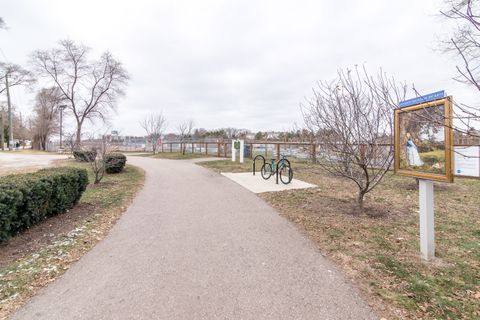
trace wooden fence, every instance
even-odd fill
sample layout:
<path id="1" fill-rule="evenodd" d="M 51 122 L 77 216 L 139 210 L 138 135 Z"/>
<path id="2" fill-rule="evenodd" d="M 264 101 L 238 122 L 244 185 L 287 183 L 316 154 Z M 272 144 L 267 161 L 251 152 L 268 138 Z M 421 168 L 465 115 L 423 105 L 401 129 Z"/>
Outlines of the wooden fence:
<path id="1" fill-rule="evenodd" d="M 274 158 L 279 159 L 281 155 L 302 159 L 315 161 L 321 155 L 321 143 L 305 142 L 273 142 L 251 141 L 245 141 L 245 147 L 247 152 L 244 157 L 251 159 L 259 154 L 263 155 L 266 159 Z M 227 142 L 191 141 L 186 142 L 174 141 L 167 141 L 160 144 L 158 148 L 158 152 L 181 152 L 184 147 L 186 153 L 203 154 L 207 156 L 228 158 L 231 157 L 232 146 L 231 141 Z M 454 147 L 477 146 L 479 145 L 462 144 L 458 144 Z M 392 144 L 379 144 L 379 146 L 387 148 L 392 148 Z M 123 149 L 121 144 L 116 147 L 122 151 L 129 151 Z M 141 151 L 146 151 L 151 150 L 148 145 Z M 479 164 L 480 167 L 480 157 L 478 157 Z"/>
<path id="2" fill-rule="evenodd" d="M 280 154 L 292 155 L 291 153 L 304 158 L 315 159 L 317 150 L 317 144 L 308 142 L 244 142 L 247 150 L 246 158 L 252 158 L 259 153 L 266 157 L 273 156 L 279 158 Z M 159 152 L 181 152 L 184 148 L 186 153 L 193 153 L 202 154 L 219 157 L 231 157 L 231 142 L 208 142 L 202 141 L 180 142 L 174 141 L 172 142 L 163 142 L 158 149 Z"/>

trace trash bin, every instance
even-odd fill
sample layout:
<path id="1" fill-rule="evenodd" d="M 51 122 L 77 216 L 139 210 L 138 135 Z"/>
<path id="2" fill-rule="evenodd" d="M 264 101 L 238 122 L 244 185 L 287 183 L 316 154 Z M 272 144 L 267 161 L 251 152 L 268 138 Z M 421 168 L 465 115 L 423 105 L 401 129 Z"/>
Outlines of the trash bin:
<path id="1" fill-rule="evenodd" d="M 244 145 L 244 157 L 246 158 L 250 158 L 251 156 L 251 146 L 249 145 Z"/>

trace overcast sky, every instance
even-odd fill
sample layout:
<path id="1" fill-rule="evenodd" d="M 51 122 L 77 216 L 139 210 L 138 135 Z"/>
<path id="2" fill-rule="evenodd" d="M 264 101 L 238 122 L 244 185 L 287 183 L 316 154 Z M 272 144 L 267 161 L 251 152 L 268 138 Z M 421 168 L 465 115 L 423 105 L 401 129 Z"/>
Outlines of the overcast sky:
<path id="1" fill-rule="evenodd" d="M 379 1 L 292 1 L 204 0 L 200 1 L 94 0 L 0 0 L 0 14 L 10 29 L 0 31 L 0 60 L 27 65 L 29 53 L 36 49 L 47 49 L 55 46 L 58 40 L 68 38 L 85 44 L 92 48 L 91 57 L 97 57 L 107 49 L 123 62 L 131 76 L 126 97 L 119 101 L 117 113 L 112 115 L 109 128 L 120 130 L 122 134 L 144 134 L 138 123 L 148 113 L 163 110 L 172 132 L 180 121 L 191 118 L 197 126 L 209 129 L 224 127 L 248 128 L 254 131 L 290 129 L 294 122 L 302 124 L 299 103 L 311 94 L 311 88 L 317 80 L 333 79 L 338 68 L 351 68 L 356 64 L 365 64 L 372 74 L 380 67 L 396 79 L 413 83 L 425 93 L 444 89 L 456 99 L 468 102 L 473 99 L 468 90 L 451 80 L 455 73 L 455 60 L 437 51 L 438 43 L 452 28 L 438 14 L 442 1 L 427 0 Z M 13 101 L 25 114 L 32 108 L 33 95 L 25 92 L 22 88 L 14 88 Z"/>

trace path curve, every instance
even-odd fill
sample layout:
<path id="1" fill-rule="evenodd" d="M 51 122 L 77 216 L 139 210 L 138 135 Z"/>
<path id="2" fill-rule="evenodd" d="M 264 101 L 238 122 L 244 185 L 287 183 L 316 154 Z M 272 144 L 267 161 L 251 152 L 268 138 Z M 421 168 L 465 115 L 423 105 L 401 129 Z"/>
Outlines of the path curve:
<path id="1" fill-rule="evenodd" d="M 14 315 L 13 319 L 267 319 L 373 319 L 377 318 L 358 294 L 295 227 L 259 198 L 223 176 L 198 166 L 191 161 L 163 160 L 139 157 L 129 157 L 129 162 L 146 170 L 145 185 L 126 212 L 112 229 L 107 237 L 76 263 L 59 279 L 44 289 Z"/>

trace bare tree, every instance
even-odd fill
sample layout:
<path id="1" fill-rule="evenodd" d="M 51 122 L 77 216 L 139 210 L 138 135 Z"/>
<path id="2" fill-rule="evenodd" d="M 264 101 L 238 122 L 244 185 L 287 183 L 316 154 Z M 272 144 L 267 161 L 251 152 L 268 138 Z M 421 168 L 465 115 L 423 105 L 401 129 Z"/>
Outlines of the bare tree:
<path id="1" fill-rule="evenodd" d="M 185 155 L 186 149 L 186 140 L 191 137 L 192 132 L 194 128 L 194 121 L 192 120 L 188 120 L 178 125 L 177 129 L 180 137 L 181 147 L 181 151 L 183 155 Z"/>
<path id="2" fill-rule="evenodd" d="M 205 139 L 208 135 L 209 132 L 204 128 L 196 128 L 193 133 L 193 137 L 196 139 Z"/>
<path id="3" fill-rule="evenodd" d="M 67 132 L 63 134 L 63 138 L 64 144 L 67 148 L 68 151 L 69 149 L 69 158 L 71 158 L 73 157 L 73 153 L 75 146 L 75 144 L 76 136 L 74 132 Z"/>
<path id="4" fill-rule="evenodd" d="M 91 121 L 98 119 L 105 121 L 110 111 L 115 109 L 118 98 L 124 94 L 124 89 L 129 78 L 128 74 L 120 62 L 113 57 L 111 53 L 104 52 L 98 60 L 88 60 L 89 47 L 67 40 L 61 40 L 58 48 L 47 50 L 37 50 L 32 55 L 32 63 L 40 75 L 48 79 L 60 90 L 67 102 L 68 107 L 71 111 L 77 123 L 76 136 L 76 147 L 80 147 L 81 141 L 82 126 L 87 119 Z"/>
<path id="5" fill-rule="evenodd" d="M 33 74 L 29 71 L 16 64 L 0 62 L 0 95 L 7 89 L 6 83 L 8 82 L 8 87 L 10 88 L 16 86 L 23 85 L 28 86 L 34 84 L 36 80 Z"/>
<path id="6" fill-rule="evenodd" d="M 11 141 L 10 134 L 12 133 L 16 139 L 20 140 L 20 143 L 24 143 L 26 139 L 31 139 L 31 133 L 28 126 L 25 118 L 21 112 L 17 111 L 16 106 L 11 106 L 11 119 L 12 127 L 10 131 L 10 125 L 9 121 L 5 121 L 9 117 L 8 115 L 9 111 L 7 106 L 1 105 L 0 108 L 0 112 L 4 114 L 5 119 L 4 125 L 4 136 L 7 142 Z"/>
<path id="7" fill-rule="evenodd" d="M 153 154 L 155 154 L 161 141 L 161 137 L 165 129 L 166 125 L 166 120 L 162 113 L 158 114 L 151 114 L 145 117 L 140 123 L 142 127 L 146 132 L 148 138 L 151 142 Z"/>
<path id="8" fill-rule="evenodd" d="M 223 129 L 225 133 L 227 139 L 231 139 L 236 138 L 238 137 L 239 129 L 231 127 L 228 127 Z"/>
<path id="9" fill-rule="evenodd" d="M 108 136 L 104 134 L 99 138 L 94 138 L 93 134 L 90 134 L 90 136 L 85 142 L 81 150 L 84 151 L 83 155 L 84 159 L 88 162 L 93 173 L 94 179 L 94 184 L 97 184 L 101 182 L 106 173 L 108 157 L 112 152 L 112 146 L 109 142 Z"/>
<path id="10" fill-rule="evenodd" d="M 8 110 L 8 121 L 9 125 L 8 144 L 10 149 L 12 149 L 13 137 L 13 118 L 11 102 L 10 95 L 10 88 L 14 86 L 21 85 L 28 85 L 34 83 L 35 79 L 31 73 L 18 65 L 9 63 L 0 63 L 0 93 L 6 91 Z"/>
<path id="11" fill-rule="evenodd" d="M 93 159 L 89 159 L 92 161 L 89 161 L 92 171 L 94 175 L 94 184 L 100 183 L 104 176 L 106 172 L 106 162 L 107 156 L 109 152 L 109 147 L 107 138 L 104 134 L 100 140 L 96 141 L 90 148 Z"/>
<path id="12" fill-rule="evenodd" d="M 479 13 L 480 5 L 478 1 L 468 0 L 448 0 L 446 3 L 448 7 L 440 13 L 445 17 L 455 21 L 456 27 L 453 33 L 448 40 L 444 42 L 444 48 L 446 53 L 452 53 L 459 58 L 459 62 L 456 66 L 457 75 L 454 80 L 465 84 L 480 92 L 480 17 Z M 472 125 L 476 122 L 480 121 L 480 107 L 468 105 L 455 102 L 454 115 L 455 124 L 453 129 L 459 134 L 480 138 L 480 130 L 473 130 Z"/>
<path id="13" fill-rule="evenodd" d="M 359 211 L 363 212 L 364 196 L 378 185 L 390 167 L 393 160 L 392 134 L 393 130 L 392 112 L 395 107 L 404 97 L 406 92 L 405 86 L 398 86 L 393 79 L 389 79 L 380 71 L 377 77 L 370 77 L 364 68 L 361 72 L 356 67 L 355 71 L 347 70 L 339 70 L 336 81 L 330 82 L 319 82 L 317 87 L 313 89 L 313 96 L 302 108 L 305 124 L 319 140 L 319 164 L 327 171 L 335 175 L 349 179 L 357 185 L 358 189 L 357 201 Z"/>
<path id="14" fill-rule="evenodd" d="M 34 115 L 33 122 L 33 147 L 42 150 L 46 150 L 48 140 L 51 134 L 54 133 L 58 126 L 57 115 L 58 115 L 59 107 L 64 100 L 63 95 L 59 92 L 58 88 L 52 87 L 54 88 L 43 88 L 37 93 L 36 98 L 35 106 L 33 111 Z"/>

